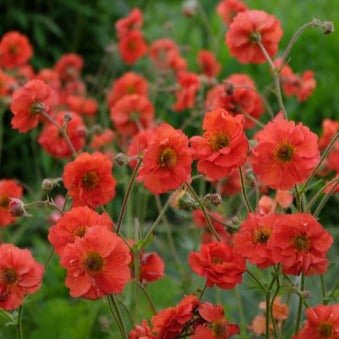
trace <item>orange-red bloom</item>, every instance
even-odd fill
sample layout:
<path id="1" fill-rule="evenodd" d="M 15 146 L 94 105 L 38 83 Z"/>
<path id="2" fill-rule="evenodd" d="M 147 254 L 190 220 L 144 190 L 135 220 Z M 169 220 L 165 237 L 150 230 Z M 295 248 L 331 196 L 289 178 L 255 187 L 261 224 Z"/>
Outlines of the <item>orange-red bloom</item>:
<path id="1" fill-rule="evenodd" d="M 73 81 L 79 78 L 82 69 L 84 64 L 83 58 L 79 55 L 74 53 L 68 53 L 70 54 L 66 54 L 62 55 L 55 65 L 55 69 L 59 76 L 62 81 Z"/>
<path id="2" fill-rule="evenodd" d="M 66 246 L 61 257 L 61 265 L 67 270 L 67 274 L 65 284 L 70 290 L 71 297 L 81 297 L 89 299 L 97 299 L 105 295 L 113 293 L 121 293 L 130 279 L 130 271 L 128 265 L 131 259 L 129 253 L 129 249 L 122 239 L 112 232 L 101 226 L 93 226 L 88 229 L 86 233 L 82 238 L 77 237 L 74 242 Z"/>
<path id="3" fill-rule="evenodd" d="M 53 124 L 50 123 L 45 126 L 40 135 L 38 139 L 38 142 L 47 153 L 57 158 L 67 158 L 72 156 L 72 151 L 57 127 Z M 85 126 L 81 118 L 76 114 L 72 112 L 72 118 L 67 124 L 67 129 L 66 127 L 67 134 L 75 150 L 78 151 L 85 146 Z M 55 119 L 59 126 L 63 126 L 65 121 L 65 116 L 70 113 L 64 112 L 59 112 L 55 118 Z"/>
<path id="4" fill-rule="evenodd" d="M 0 98 L 4 96 L 8 96 L 11 95 L 16 85 L 16 80 L 11 76 L 7 74 L 0 69 Z"/>
<path id="5" fill-rule="evenodd" d="M 306 311 L 306 322 L 304 326 L 292 339 L 339 339 L 339 304 L 335 304 L 333 305 L 319 305 L 313 308 L 308 308 Z"/>
<path id="6" fill-rule="evenodd" d="M 218 4 L 216 8 L 217 13 L 221 18 L 226 25 L 230 25 L 233 20 L 239 12 L 242 12 L 247 10 L 247 6 L 240 0 L 221 0 Z"/>
<path id="7" fill-rule="evenodd" d="M 164 269 L 165 267 L 164 262 L 160 256 L 157 253 L 153 252 L 149 252 L 145 253 L 141 253 L 140 256 L 140 279 L 143 283 L 156 281 L 162 278 L 164 274 Z"/>
<path id="8" fill-rule="evenodd" d="M 230 174 L 232 170 L 243 165 L 247 160 L 248 142 L 243 130 L 242 117 L 239 115 L 233 118 L 225 109 L 218 108 L 206 113 L 203 123 L 204 132 L 203 137 L 195 136 L 190 139 L 191 146 L 193 150 L 193 158 L 198 161 L 197 167 L 200 172 L 213 179 L 219 179 Z"/>
<path id="9" fill-rule="evenodd" d="M 155 337 L 152 333 L 152 331 L 149 326 L 146 320 L 144 320 L 141 322 L 142 323 L 137 325 L 130 331 L 129 335 L 129 339 L 155 339 Z"/>
<path id="10" fill-rule="evenodd" d="M 116 182 L 112 175 L 112 163 L 110 159 L 102 153 L 96 152 L 92 154 L 85 153 L 80 154 L 76 159 L 65 166 L 63 174 L 63 179 L 64 185 L 73 201 L 74 205 L 77 206 L 87 205 L 93 208 L 107 203 L 114 198 Z"/>
<path id="11" fill-rule="evenodd" d="M 293 200 L 293 194 L 292 194 L 288 191 L 281 190 L 277 190 L 275 197 L 276 202 L 283 208 L 285 209 L 289 207 L 292 204 Z"/>
<path id="12" fill-rule="evenodd" d="M 231 247 L 219 242 L 213 242 L 215 243 L 203 244 L 199 252 L 192 252 L 189 257 L 189 263 L 193 271 L 199 275 L 207 279 L 206 283 L 208 287 L 216 285 L 223 289 L 232 289 L 239 283 L 242 281 L 242 275 L 245 271 L 246 268 L 244 259 Z"/>
<path id="13" fill-rule="evenodd" d="M 143 160 L 143 164 L 139 172 L 138 180 L 144 183 L 145 187 L 154 194 L 161 194 L 169 191 L 174 190 L 187 181 L 190 181 L 191 175 L 191 168 L 192 160 L 188 144 L 188 139 L 184 133 L 180 130 L 176 130 L 170 125 L 164 123 L 154 130 L 153 135 L 145 152 Z"/>
<path id="14" fill-rule="evenodd" d="M 271 198 L 271 197 L 267 195 L 262 195 L 258 202 L 258 206 L 257 210 L 260 215 L 264 215 L 274 213 L 276 209 L 276 205 L 277 205 L 276 201 Z"/>
<path id="15" fill-rule="evenodd" d="M 149 142 L 151 139 L 153 135 L 153 130 L 144 130 L 135 135 L 131 141 L 127 152 L 128 156 L 132 158 L 129 164 L 133 169 L 136 165 L 138 161 L 134 158 L 138 156 L 142 157 L 144 153 L 148 146 Z"/>
<path id="16" fill-rule="evenodd" d="M 101 150 L 105 149 L 108 145 L 108 148 L 112 143 L 113 139 L 114 141 L 115 136 L 114 132 L 110 129 L 106 129 L 101 132 L 102 133 L 95 134 L 92 138 L 90 145 L 90 147 L 94 149 Z"/>
<path id="17" fill-rule="evenodd" d="M 11 68 L 18 67 L 23 65 L 29 61 L 33 54 L 33 50 L 31 45 L 26 35 L 20 33 L 15 31 L 11 31 L 4 34 L 0 42 L 0 66 L 6 68 Z"/>
<path id="18" fill-rule="evenodd" d="M 55 250 L 58 255 L 62 255 L 63 252 L 67 244 L 74 243 L 75 239 L 84 237 L 89 228 L 96 226 L 105 228 L 112 231 L 113 227 L 113 223 L 108 214 L 104 213 L 101 215 L 86 206 L 73 208 L 60 217 L 57 221 L 49 230 L 48 239 L 55 249 Z"/>
<path id="19" fill-rule="evenodd" d="M 259 143 L 253 150 L 251 159 L 254 172 L 263 184 L 275 189 L 288 189 L 305 181 L 311 173 L 319 161 L 320 156 L 317 144 L 317 136 L 301 123 L 295 124 L 296 122 L 284 120 L 280 114 L 273 121 L 268 123 L 261 131 L 256 134 L 255 138 Z"/>
<path id="20" fill-rule="evenodd" d="M 12 127 L 19 130 L 19 132 L 24 133 L 36 127 L 41 117 L 40 114 L 42 113 L 48 114 L 53 104 L 54 98 L 54 94 L 51 88 L 41 80 L 32 80 L 26 83 L 24 87 L 20 88 L 13 93 L 10 109 L 13 114 L 11 122 Z"/>
<path id="21" fill-rule="evenodd" d="M 278 45 L 283 33 L 279 20 L 275 17 L 263 11 L 255 10 L 248 10 L 238 14 L 234 19 L 230 25 L 229 30 L 226 34 L 226 44 L 230 50 L 230 54 L 234 57 L 241 63 L 263 63 L 267 61 L 257 42 L 260 42 L 266 50 L 269 56 L 273 57 L 276 53 L 278 49 Z"/>
<path id="22" fill-rule="evenodd" d="M 136 134 L 139 130 L 146 129 L 150 127 L 153 121 L 154 113 L 154 108 L 150 100 L 146 97 L 141 95 L 135 94 L 126 95 L 116 102 L 114 106 L 110 109 L 110 116 L 113 123 L 116 128 L 121 134 L 130 136 Z"/>
<path id="23" fill-rule="evenodd" d="M 137 30 L 141 28 L 143 24 L 143 14 L 138 8 L 134 8 L 127 16 L 118 20 L 115 24 L 115 26 L 117 33 L 118 38 L 120 39 L 127 35 L 130 31 Z"/>
<path id="24" fill-rule="evenodd" d="M 69 95 L 66 100 L 66 103 L 71 111 L 78 113 L 80 115 L 92 116 L 95 115 L 98 109 L 98 105 L 96 100 L 92 98 L 88 98 L 81 96 L 73 95 Z"/>
<path id="25" fill-rule="evenodd" d="M 277 219 L 270 238 L 268 242 L 268 247 L 271 252 L 273 262 L 282 264 L 283 272 L 287 274 L 298 275 L 302 273 L 306 275 L 322 274 L 327 271 L 328 262 L 326 254 L 333 242 L 332 236 L 317 221 L 311 214 L 303 213 L 296 213 L 292 215 L 280 215 Z"/>
<path id="26" fill-rule="evenodd" d="M 217 77 L 221 70 L 221 66 L 220 64 L 213 53 L 207 50 L 200 50 L 198 54 L 197 60 L 203 74 L 204 74 L 208 77 Z"/>
<path id="27" fill-rule="evenodd" d="M 269 266 L 273 265 L 271 250 L 268 246 L 268 242 L 271 236 L 277 220 L 280 216 L 273 214 L 267 215 L 249 214 L 245 221 L 241 225 L 239 231 L 233 236 L 234 247 L 243 258 L 248 259 L 251 263 L 256 265 L 261 268 L 265 268 Z"/>
<path id="28" fill-rule="evenodd" d="M 118 45 L 121 57 L 124 62 L 129 65 L 133 65 L 135 63 L 146 54 L 147 50 L 147 45 L 143 35 L 139 30 L 133 30 L 127 34 L 120 40 Z"/>
<path id="29" fill-rule="evenodd" d="M 273 317 L 277 320 L 286 320 L 288 316 L 289 310 L 288 305 L 281 302 L 281 296 L 280 298 L 279 296 L 275 298 L 272 307 L 272 311 Z M 259 306 L 260 309 L 265 311 L 266 309 L 266 302 L 264 301 L 260 303 Z"/>
<path id="30" fill-rule="evenodd" d="M 20 249 L 11 244 L 0 244 L 0 308 L 9 311 L 16 309 L 22 304 L 25 296 L 36 292 L 40 288 L 44 269 L 40 263 L 36 262 L 29 251 L 25 249 Z"/>
<path id="31" fill-rule="evenodd" d="M 23 193 L 23 188 L 14 180 L 2 179 L 4 180 L 0 180 L 0 228 L 8 225 L 13 223 L 16 219 L 10 214 L 9 209 L 10 198 L 21 198 Z"/>

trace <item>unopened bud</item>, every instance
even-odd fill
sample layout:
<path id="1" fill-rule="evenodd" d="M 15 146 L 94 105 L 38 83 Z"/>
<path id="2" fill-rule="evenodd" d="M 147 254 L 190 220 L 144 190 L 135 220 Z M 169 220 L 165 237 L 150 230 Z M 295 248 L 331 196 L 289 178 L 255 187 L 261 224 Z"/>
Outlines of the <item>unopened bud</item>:
<path id="1" fill-rule="evenodd" d="M 305 291 L 301 291 L 300 294 L 304 299 L 312 298 L 311 297 L 311 292 L 308 290 L 303 290 Z"/>
<path id="2" fill-rule="evenodd" d="M 122 153 L 118 153 L 115 157 L 115 161 L 118 166 L 124 166 L 128 164 L 129 162 L 129 158 L 126 154 Z"/>
<path id="3" fill-rule="evenodd" d="M 42 182 L 41 186 L 43 191 L 48 192 L 52 191 L 54 187 L 54 184 L 52 180 L 50 179 L 44 179 Z"/>
<path id="4" fill-rule="evenodd" d="M 224 85 L 224 90 L 226 94 L 230 96 L 234 94 L 234 86 L 233 84 L 229 82 L 225 82 Z"/>
<path id="5" fill-rule="evenodd" d="M 24 216 L 27 217 L 31 216 L 30 213 L 29 215 L 25 209 L 25 206 L 22 200 L 15 198 L 11 198 L 10 200 L 9 207 L 9 211 L 12 217 L 20 217 Z"/>
<path id="6" fill-rule="evenodd" d="M 190 211 L 195 209 L 199 207 L 198 206 L 194 199 L 190 196 L 186 190 L 187 189 L 179 189 L 172 193 L 172 194 L 170 198 L 170 205 L 175 209 Z"/>
<path id="7" fill-rule="evenodd" d="M 196 0 L 186 0 L 183 4 L 182 11 L 183 15 L 188 17 L 192 17 L 197 13 L 198 5 Z"/>
<path id="8" fill-rule="evenodd" d="M 334 32 L 334 26 L 333 22 L 329 21 L 325 21 L 324 23 L 323 21 L 323 31 L 325 35 L 326 35 L 330 34 Z"/>
<path id="9" fill-rule="evenodd" d="M 65 124 L 69 123 L 72 119 L 72 114 L 69 112 L 67 112 L 64 116 L 64 118 L 63 116 L 64 122 Z"/>
<path id="10" fill-rule="evenodd" d="M 222 198 L 220 194 L 216 193 L 212 193 L 214 194 L 206 194 L 203 199 L 204 202 L 207 203 L 211 204 L 215 206 L 217 206 L 222 202 Z"/>

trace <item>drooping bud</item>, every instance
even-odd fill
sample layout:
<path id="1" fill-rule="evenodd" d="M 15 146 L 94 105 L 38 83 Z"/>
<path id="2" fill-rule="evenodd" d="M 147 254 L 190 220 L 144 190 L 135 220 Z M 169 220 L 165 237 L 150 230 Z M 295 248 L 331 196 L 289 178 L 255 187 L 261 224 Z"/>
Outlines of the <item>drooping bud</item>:
<path id="1" fill-rule="evenodd" d="M 31 215 L 26 211 L 25 206 L 22 200 L 15 198 L 10 198 L 9 209 L 11 216 L 16 217 L 22 217 L 22 216 L 26 217 L 30 217 Z"/>
<path id="2" fill-rule="evenodd" d="M 180 210 L 191 211 L 199 207 L 198 206 L 198 205 L 188 192 L 187 192 L 185 188 L 181 188 L 172 193 L 172 194 L 170 198 L 170 204 L 172 208 Z"/>
<path id="3" fill-rule="evenodd" d="M 46 178 L 45 180 L 44 178 L 41 184 L 41 187 L 43 191 L 48 192 L 52 191 L 56 186 L 59 186 L 59 182 L 63 181 L 62 180 L 62 178 Z"/>
<path id="4" fill-rule="evenodd" d="M 210 194 L 206 194 L 203 199 L 204 202 L 210 204 L 217 206 L 222 202 L 222 198 L 220 194 L 218 193 L 214 193 Z"/>
<path id="5" fill-rule="evenodd" d="M 234 94 L 234 85 L 232 83 L 228 82 L 224 82 L 224 90 L 226 94 L 230 96 Z"/>
<path id="6" fill-rule="evenodd" d="M 196 15 L 198 9 L 198 5 L 196 0 L 186 0 L 183 4 L 182 11 L 183 15 L 187 17 L 192 17 L 195 15 Z"/>
<path id="7" fill-rule="evenodd" d="M 122 153 L 118 153 L 115 157 L 115 163 L 119 166 L 124 166 L 128 164 L 130 159 L 129 158 L 126 154 Z"/>

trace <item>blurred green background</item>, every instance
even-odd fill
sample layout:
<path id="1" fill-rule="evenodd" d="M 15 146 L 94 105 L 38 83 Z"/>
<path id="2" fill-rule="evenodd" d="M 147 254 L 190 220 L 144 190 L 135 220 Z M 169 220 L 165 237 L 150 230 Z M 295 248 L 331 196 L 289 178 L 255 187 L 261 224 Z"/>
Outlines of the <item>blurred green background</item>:
<path id="1" fill-rule="evenodd" d="M 143 10 L 145 17 L 143 30 L 148 41 L 163 37 L 171 37 L 183 48 L 183 56 L 188 59 L 190 71 L 197 70 L 196 59 L 197 52 L 202 48 L 213 49 L 223 66 L 221 79 L 235 72 L 250 73 L 261 90 L 270 82 L 270 75 L 266 65 L 241 65 L 229 55 L 224 43 L 223 24 L 215 12 L 216 0 L 201 0 L 200 4 L 207 14 L 209 29 L 199 15 L 188 18 L 183 16 L 181 12 L 183 1 L 173 0 L 146 0 L 142 1 L 112 0 L 0 0 L 0 35 L 10 30 L 17 30 L 29 35 L 35 51 L 32 64 L 36 70 L 45 67 L 51 67 L 64 52 L 77 52 L 85 58 L 84 76 L 96 74 L 105 54 L 106 47 L 116 42 L 114 22 L 136 6 Z M 54 257 L 41 292 L 31 298 L 34 302 L 25 305 L 24 324 L 25 339 L 46 339 L 120 338 L 114 330 L 104 301 L 90 302 L 68 299 L 68 292 L 63 283 L 64 273 Z M 293 48 L 290 64 L 296 73 L 311 69 L 315 72 L 317 87 L 313 95 L 304 103 L 300 104 L 294 98 L 286 100 L 287 109 L 291 118 L 305 123 L 314 131 L 319 132 L 323 118 L 339 119 L 339 102 L 337 95 L 339 84 L 339 36 L 337 31 L 327 37 L 315 29 L 306 32 Z M 37 131 L 22 135 L 9 128 L 10 112 L 4 111 L 1 116 L 0 135 L 3 141 L 0 151 L 0 178 L 17 178 L 35 188 L 39 187 L 42 178 L 60 176 L 62 163 L 47 156 L 35 143 Z M 277 16 L 282 22 L 284 33 L 280 46 L 283 50 L 296 29 L 315 18 L 330 20 L 339 25 L 339 0 L 283 0 L 279 1 L 249 0 L 246 4 L 253 9 L 263 9 Z M 201 280 L 191 274 L 186 263 L 187 254 L 199 241 L 196 232 L 184 233 L 176 227 L 175 240 L 181 247 L 183 264 L 187 268 L 180 280 L 173 264 L 166 267 L 167 278 L 151 285 L 150 292 L 157 302 L 159 308 L 172 305 L 186 293 L 201 285 Z M 43 262 L 50 252 L 45 239 L 48 226 L 45 221 L 46 214 L 38 210 L 36 217 L 22 222 L 5 235 L 7 241 L 34 248 L 34 255 Z M 249 324 L 258 310 L 259 292 L 242 290 L 241 295 L 246 306 L 244 311 L 235 296 L 239 291 L 234 290 L 225 292 L 210 290 L 206 296 L 225 304 L 227 316 L 235 321 Z M 108 87 L 113 79 L 129 69 L 118 60 L 111 58 L 111 73 L 104 80 L 104 87 Z M 143 299 L 144 307 L 135 311 L 137 320 L 151 316 L 146 303 Z M 13 338 L 13 328 L 5 328 L 0 322 L 0 338 Z M 159 237 L 153 246 L 157 249 L 167 248 L 166 239 Z M 133 291 L 129 287 L 124 300 L 128 307 L 134 307 L 130 297 Z M 331 201 L 332 208 L 327 209 L 329 216 L 327 220 L 335 220 L 335 202 Z M 119 194 L 112 207 L 116 217 L 121 200 Z M 142 73 L 145 64 L 143 60 L 131 68 Z M 160 250 L 167 263 L 171 262 L 171 256 Z M 106 110 L 101 92 L 101 110 Z M 123 179 L 127 174 L 123 172 L 115 174 Z M 211 30 L 213 38 L 209 39 L 207 30 Z M 156 108 L 161 111 L 161 97 Z M 139 198 L 145 193 L 138 188 Z"/>

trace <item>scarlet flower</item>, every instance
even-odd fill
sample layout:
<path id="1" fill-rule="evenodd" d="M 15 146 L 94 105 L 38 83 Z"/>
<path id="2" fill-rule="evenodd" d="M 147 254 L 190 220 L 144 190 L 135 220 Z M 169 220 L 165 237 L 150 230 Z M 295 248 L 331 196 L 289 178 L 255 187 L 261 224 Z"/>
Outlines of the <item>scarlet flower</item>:
<path id="1" fill-rule="evenodd" d="M 53 124 L 50 123 L 45 126 L 40 135 L 38 139 L 38 142 L 47 153 L 57 158 L 67 158 L 72 156 L 72 151 L 57 127 Z M 75 150 L 78 151 L 85 146 L 85 126 L 81 118 L 76 113 L 71 113 L 72 118 L 67 124 L 66 132 Z M 70 113 L 64 112 L 60 112 L 56 115 L 55 119 L 59 126 L 63 126 L 64 124 L 65 116 Z"/>
<path id="2" fill-rule="evenodd" d="M 299 83 L 299 79 L 298 75 L 294 73 L 291 67 L 286 63 L 285 63 L 283 67 L 283 62 L 282 58 L 277 58 L 274 62 L 274 66 L 280 71 L 279 75 L 283 91 L 286 96 L 291 96 L 295 95 L 298 89 Z"/>
<path id="3" fill-rule="evenodd" d="M 293 194 L 292 194 L 288 191 L 281 190 L 277 190 L 275 197 L 276 202 L 284 209 L 289 208 L 293 201 Z"/>
<path id="4" fill-rule="evenodd" d="M 154 194 L 161 194 L 176 189 L 184 183 L 191 180 L 191 168 L 192 160 L 188 144 L 188 139 L 184 133 L 180 130 L 177 130 L 168 124 L 163 123 L 153 131 L 153 135 L 150 141 L 147 149 L 144 154 L 143 163 L 139 171 L 138 180 L 144 183 L 145 187 Z"/>
<path id="5" fill-rule="evenodd" d="M 144 153 L 148 146 L 149 142 L 153 135 L 153 130 L 143 130 L 134 136 L 129 145 L 127 153 L 129 157 L 133 158 L 138 156 L 143 157 Z M 132 159 L 129 163 L 129 165 L 133 168 L 135 167 L 137 163 L 137 159 Z"/>
<path id="6" fill-rule="evenodd" d="M 115 27 L 117 32 L 117 35 L 120 39 L 127 35 L 130 31 L 137 30 L 141 28 L 143 24 L 143 13 L 137 8 L 133 8 L 129 14 L 125 17 L 120 19 L 115 23 Z"/>
<path id="7" fill-rule="evenodd" d="M 199 325 L 197 326 L 191 339 L 227 339 L 236 334 L 240 334 L 239 327 L 235 324 L 229 324 L 225 318 L 223 309 L 221 305 L 217 305 L 215 306 L 208 302 L 205 302 L 199 306 L 198 311 L 201 317 L 205 322 L 203 325 Z"/>
<path id="8" fill-rule="evenodd" d="M 134 30 L 123 36 L 118 45 L 121 57 L 124 62 L 129 65 L 133 65 L 135 63 L 146 54 L 147 50 L 147 45 L 142 33 L 138 30 Z"/>
<path id="9" fill-rule="evenodd" d="M 313 92 L 316 87 L 316 81 L 314 77 L 314 72 L 309 70 L 303 73 L 300 78 L 298 89 L 296 96 L 299 102 L 303 102 L 306 101 Z"/>
<path id="10" fill-rule="evenodd" d="M 66 103 L 71 111 L 78 113 L 80 115 L 91 116 L 95 115 L 98 109 L 98 105 L 96 100 L 92 98 L 88 98 L 81 96 L 71 95 L 67 97 Z"/>
<path id="11" fill-rule="evenodd" d="M 273 262 L 282 264 L 283 272 L 287 274 L 298 275 L 302 273 L 306 275 L 322 274 L 327 270 L 328 262 L 326 258 L 326 254 L 333 242 L 332 236 L 317 221 L 311 214 L 303 213 L 296 213 L 292 215 L 280 215 L 277 219 L 267 246 L 271 252 Z"/>
<path id="12" fill-rule="evenodd" d="M 259 42 L 263 45 L 270 57 L 273 57 L 276 53 L 278 49 L 278 45 L 283 33 L 279 20 L 275 17 L 263 11 L 255 10 L 248 10 L 239 13 L 234 19 L 230 25 L 229 30 L 226 34 L 226 44 L 230 50 L 230 54 L 234 57 L 241 63 L 264 63 L 267 61 L 259 46 Z"/>
<path id="13" fill-rule="evenodd" d="M 335 339 L 339 338 L 339 304 L 332 305 L 319 305 L 313 308 L 308 308 L 306 311 L 306 322 L 304 326 L 293 338 L 294 339 Z"/>
<path id="14" fill-rule="evenodd" d="M 164 262 L 160 256 L 156 253 L 154 252 L 149 252 L 145 253 L 141 253 L 140 258 L 140 279 L 143 283 L 156 281 L 162 278 L 164 274 Z"/>
<path id="15" fill-rule="evenodd" d="M 273 317 L 277 320 L 286 320 L 288 316 L 289 310 L 288 305 L 281 302 L 281 298 L 279 296 L 275 298 L 273 303 L 272 308 Z M 266 302 L 262 302 L 258 305 L 260 309 L 265 311 L 266 309 Z"/>
<path id="16" fill-rule="evenodd" d="M 328 119 L 324 119 L 322 123 L 322 133 L 318 141 L 318 143 L 320 150 L 322 150 L 326 148 L 330 142 L 331 140 L 339 130 L 339 121 Z"/>
<path id="17" fill-rule="evenodd" d="M 11 31 L 4 34 L 0 42 L 0 66 L 4 68 L 13 68 L 18 67 L 23 65 L 29 61 L 33 54 L 33 49 L 27 36 L 15 31 Z"/>
<path id="18" fill-rule="evenodd" d="M 207 222 L 202 211 L 203 210 L 198 209 L 192 212 L 193 221 L 196 225 L 204 230 L 204 233 L 202 239 L 203 244 L 209 243 L 217 241 L 217 240 L 208 227 Z M 209 212 L 210 220 L 215 230 L 221 238 L 221 241 L 227 244 L 231 242 L 231 235 L 227 232 L 223 223 L 224 219 L 223 216 L 216 212 Z"/>
<path id="19" fill-rule="evenodd" d="M 41 80 L 43 81 L 52 88 L 56 92 L 60 90 L 61 85 L 59 75 L 54 69 L 44 68 L 46 69 L 41 69 L 37 75 L 36 75 L 35 79 Z"/>
<path id="20" fill-rule="evenodd" d="M 243 130 L 242 117 L 240 116 L 233 117 L 226 111 L 220 108 L 217 108 L 212 111 L 206 113 L 203 122 L 204 133 L 202 137 L 196 135 L 190 139 L 191 146 L 193 150 L 193 158 L 198 161 L 197 167 L 200 172 L 211 178 L 216 180 L 229 175 L 235 169 L 241 166 L 246 162 L 248 147 L 248 142 Z"/>
<path id="21" fill-rule="evenodd" d="M 73 201 L 74 206 L 80 206 L 87 205 L 93 208 L 107 203 L 114 198 L 116 182 L 112 175 L 112 162 L 108 157 L 101 153 L 97 152 L 90 154 L 84 152 L 77 156 L 75 160 L 66 164 L 63 174 L 63 179 L 64 185 Z"/>
<path id="22" fill-rule="evenodd" d="M 215 243 L 203 244 L 199 252 L 192 252 L 189 257 L 189 263 L 193 271 L 200 276 L 207 278 L 206 284 L 209 287 L 216 285 L 220 288 L 225 289 L 233 289 L 242 279 L 242 275 L 246 269 L 245 261 L 232 247 L 220 242 L 213 242 Z"/>
<path id="23" fill-rule="evenodd" d="M 88 229 L 86 233 L 82 238 L 77 237 L 74 242 L 67 245 L 62 254 L 60 264 L 67 270 L 67 274 L 65 284 L 70 290 L 71 297 L 81 297 L 89 299 L 97 299 L 105 295 L 116 293 L 121 293 L 130 279 L 130 272 L 128 264 L 130 263 L 129 249 L 122 239 L 112 232 L 101 226 L 93 226 Z"/>
<path id="24" fill-rule="evenodd" d="M 111 88 L 107 99 L 109 107 L 111 107 L 120 99 L 126 95 L 137 94 L 144 96 L 147 96 L 148 92 L 148 84 L 145 78 L 142 76 L 133 72 L 126 72 L 119 78 L 114 81 Z"/>
<path id="25" fill-rule="evenodd" d="M 192 319 L 194 310 L 198 307 L 199 301 L 197 297 L 193 295 L 188 295 L 176 306 L 167 308 L 162 310 L 155 315 L 152 319 L 153 329 L 156 334 L 156 338 L 167 339 L 175 339 L 179 335 L 180 335 L 188 321 Z"/>
<path id="26" fill-rule="evenodd" d="M 271 198 L 271 197 L 267 195 L 264 195 L 259 199 L 258 204 L 258 213 L 261 215 L 271 214 L 275 212 L 277 203 L 276 202 L 276 201 Z"/>
<path id="27" fill-rule="evenodd" d="M 146 320 L 143 320 L 139 326 L 139 324 L 134 327 L 135 328 L 131 330 L 129 334 L 129 339 L 155 339 L 155 337 L 152 333 L 152 331 L 149 326 Z"/>
<path id="28" fill-rule="evenodd" d="M 268 242 L 271 237 L 279 216 L 275 214 L 264 215 L 254 214 L 249 214 L 240 226 L 239 231 L 233 236 L 234 248 L 243 258 L 248 259 L 251 263 L 256 265 L 261 268 L 265 268 L 273 265 L 271 250 L 268 246 Z"/>
<path id="29" fill-rule="evenodd" d="M 254 332 L 257 336 L 264 335 L 266 332 L 266 319 L 265 315 L 259 314 L 253 319 L 252 323 L 249 327 L 250 330 Z M 269 329 L 270 331 L 273 327 L 272 324 L 271 323 Z"/>
<path id="30" fill-rule="evenodd" d="M 2 97 L 11 95 L 16 85 L 16 81 L 13 77 L 8 75 L 0 69 L 0 98 Z"/>
<path id="31" fill-rule="evenodd" d="M 36 127 L 40 119 L 40 113 L 44 112 L 44 113 L 48 114 L 53 104 L 54 98 L 54 94 L 50 87 L 41 80 L 31 80 L 25 84 L 25 86 L 16 90 L 13 94 L 10 109 L 13 114 L 11 122 L 12 127 L 19 130 L 19 132 L 24 133 Z"/>
<path id="32" fill-rule="evenodd" d="M 200 50 L 198 54 L 197 60 L 200 67 L 203 73 L 204 74 L 209 77 L 217 77 L 220 72 L 221 68 L 220 64 L 213 53 L 207 50 Z"/>
<path id="33" fill-rule="evenodd" d="M 61 256 L 63 253 L 66 246 L 71 243 L 74 243 L 75 239 L 84 237 L 90 227 L 103 227 L 111 231 L 113 228 L 113 223 L 108 214 L 104 213 L 101 215 L 86 206 L 73 208 L 60 217 L 57 221 L 49 230 L 48 239 L 55 249 L 56 253 Z"/>
<path id="34" fill-rule="evenodd" d="M 116 128 L 121 134 L 130 136 L 135 134 L 141 129 L 146 129 L 150 127 L 153 121 L 154 115 L 154 108 L 151 102 L 147 97 L 141 95 L 135 94 L 127 95 L 118 100 L 115 104 L 110 110 L 110 117 Z"/>
<path id="35" fill-rule="evenodd" d="M 55 69 L 59 76 L 62 81 L 67 81 L 65 82 L 73 81 L 79 78 L 82 69 L 84 65 L 84 63 L 83 59 L 80 55 L 73 53 L 68 53 L 70 54 L 66 54 L 62 55 L 55 65 Z"/>
<path id="36" fill-rule="evenodd" d="M 40 288 L 44 269 L 42 265 L 36 261 L 35 261 L 30 252 L 26 249 L 20 249 L 11 244 L 0 244 L 0 308 L 7 311 L 11 311 L 19 307 L 23 302 L 25 296 L 36 292 Z"/>
<path id="37" fill-rule="evenodd" d="M 2 179 L 0 182 L 0 228 L 12 224 L 16 219 L 10 215 L 9 208 L 10 198 L 21 198 L 23 194 L 23 188 L 15 180 L 7 179 Z"/>
<path id="38" fill-rule="evenodd" d="M 101 132 L 101 133 L 93 135 L 90 145 L 91 148 L 99 150 L 105 149 L 106 147 L 111 145 L 113 140 L 114 140 L 115 136 L 114 132 L 110 129 L 106 129 Z"/>
<path id="39" fill-rule="evenodd" d="M 259 143 L 253 150 L 251 160 L 254 172 L 263 184 L 275 189 L 289 189 L 295 185 L 304 182 L 308 177 L 319 161 L 320 157 L 317 142 L 317 136 L 301 123 L 295 124 L 295 122 L 286 120 L 279 114 L 273 121 L 268 123 L 261 131 L 256 134 L 255 138 Z"/>
<path id="40" fill-rule="evenodd" d="M 178 74 L 177 80 L 180 87 L 176 93 L 176 101 L 173 106 L 173 110 L 179 112 L 189 108 L 193 108 L 195 104 L 195 98 L 200 86 L 199 77 L 195 73 L 185 72 L 183 71 Z"/>
<path id="41" fill-rule="evenodd" d="M 216 8 L 217 13 L 221 18 L 226 25 L 229 25 L 237 15 L 240 12 L 246 11 L 247 10 L 247 6 L 240 0 L 221 0 L 218 4 Z"/>

